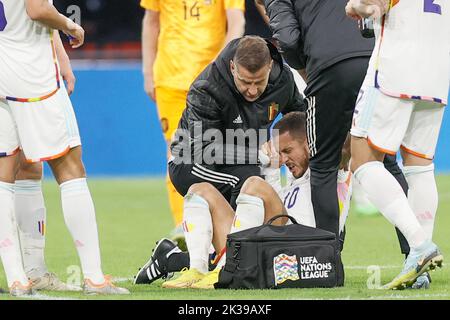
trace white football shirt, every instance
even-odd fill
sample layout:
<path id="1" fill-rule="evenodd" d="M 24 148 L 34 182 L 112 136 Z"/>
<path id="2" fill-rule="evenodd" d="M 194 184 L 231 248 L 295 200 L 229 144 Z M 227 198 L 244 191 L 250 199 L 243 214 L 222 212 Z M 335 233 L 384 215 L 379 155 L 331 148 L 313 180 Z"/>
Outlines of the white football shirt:
<path id="1" fill-rule="evenodd" d="M 280 198 L 283 202 L 288 214 L 292 216 L 296 219 L 298 223 L 311 227 L 315 227 L 315 220 L 313 208 L 311 200 L 310 171 L 309 168 L 303 176 L 299 178 L 294 180 L 288 185 L 281 189 L 278 194 Z"/>
<path id="2" fill-rule="evenodd" d="M 396 97 L 432 101 L 446 105 L 449 87 L 450 19 L 449 10 L 450 4 L 448 0 L 393 0 L 391 9 L 378 23 L 376 30 L 377 42 L 374 53 L 375 73 L 375 85 L 385 94 Z"/>
<path id="3" fill-rule="evenodd" d="M 44 99 L 59 89 L 59 69 L 53 42 L 53 30 L 37 22 L 31 20 L 26 11 L 25 0 L 0 0 L 0 97 L 15 101 L 30 102 Z"/>
<path id="4" fill-rule="evenodd" d="M 310 168 L 305 172 L 303 176 L 297 179 L 292 179 L 285 187 L 281 187 L 280 170 L 271 168 L 263 168 L 262 173 L 265 177 L 266 182 L 270 184 L 278 194 L 284 205 L 289 215 L 295 218 L 298 223 L 315 228 L 315 217 L 311 197 L 310 172 Z M 343 231 L 350 207 L 350 201 L 352 192 L 351 181 L 351 173 L 348 171 L 338 170 L 337 189 L 340 212 L 340 224 L 339 231 Z"/>

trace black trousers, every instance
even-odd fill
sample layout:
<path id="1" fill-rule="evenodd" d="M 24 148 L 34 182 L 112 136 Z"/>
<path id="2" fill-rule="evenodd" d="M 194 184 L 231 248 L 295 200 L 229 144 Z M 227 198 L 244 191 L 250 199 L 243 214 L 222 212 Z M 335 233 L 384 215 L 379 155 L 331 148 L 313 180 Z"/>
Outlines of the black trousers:
<path id="1" fill-rule="evenodd" d="M 339 230 L 339 209 L 337 193 L 337 174 L 341 158 L 341 150 L 351 126 L 356 100 L 368 67 L 369 57 L 358 57 L 342 61 L 322 71 L 318 77 L 308 82 L 305 92 L 307 105 L 307 136 L 310 153 L 311 185 L 311 196 L 317 227 L 338 234 Z M 407 189 L 406 181 L 394 158 L 387 158 L 385 166 L 396 178 L 405 190 Z M 405 243 L 407 243 L 402 234 L 397 230 L 402 251 L 406 250 Z"/>
<path id="2" fill-rule="evenodd" d="M 365 76 L 369 60 L 367 56 L 344 60 L 324 70 L 314 79 L 308 82 L 305 92 L 307 106 L 307 136 L 310 153 L 311 185 L 311 196 L 317 227 L 338 234 L 339 230 L 339 208 L 337 194 L 337 174 L 341 158 L 341 150 L 350 129 L 357 96 Z"/>
<path id="3" fill-rule="evenodd" d="M 217 165 L 213 166 L 196 164 L 176 164 L 171 161 L 168 165 L 169 176 L 176 190 L 183 196 L 185 196 L 191 186 L 196 183 L 206 182 L 212 184 L 225 198 L 235 210 L 236 208 L 236 200 L 240 192 L 242 186 L 247 179 L 252 176 L 261 176 L 259 166 L 255 165 Z"/>

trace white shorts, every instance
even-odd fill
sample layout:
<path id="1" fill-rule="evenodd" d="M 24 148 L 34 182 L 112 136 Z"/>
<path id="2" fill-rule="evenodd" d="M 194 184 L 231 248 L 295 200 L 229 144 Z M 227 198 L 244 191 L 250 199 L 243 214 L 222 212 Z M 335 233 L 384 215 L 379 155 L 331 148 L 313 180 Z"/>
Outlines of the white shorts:
<path id="1" fill-rule="evenodd" d="M 418 157 L 431 160 L 434 158 L 435 150 L 444 113 L 444 107 L 440 104 L 426 101 L 396 98 L 384 94 L 375 87 L 363 85 L 357 100 L 353 120 L 351 135 L 357 137 L 367 138 L 370 146 L 375 149 L 388 154 L 394 155 L 400 147 L 405 151 Z"/>
<path id="2" fill-rule="evenodd" d="M 59 157 L 65 154 L 72 148 L 81 145 L 78 127 L 72 105 L 64 85 L 54 95 L 42 101 L 34 102 L 19 102 L 0 99 L 0 156 L 7 156 L 15 153 L 22 149 L 28 162 L 35 162 L 51 160 Z"/>

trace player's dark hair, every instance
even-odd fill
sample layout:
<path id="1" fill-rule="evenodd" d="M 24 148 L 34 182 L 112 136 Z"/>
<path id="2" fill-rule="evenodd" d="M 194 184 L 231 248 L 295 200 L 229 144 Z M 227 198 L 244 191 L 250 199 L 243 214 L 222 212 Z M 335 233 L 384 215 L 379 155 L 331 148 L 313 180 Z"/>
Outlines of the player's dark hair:
<path id="1" fill-rule="evenodd" d="M 290 112 L 284 116 L 273 126 L 274 131 L 275 129 L 274 134 L 279 133 L 277 134 L 281 135 L 287 132 L 293 137 L 299 140 L 303 141 L 306 137 L 306 116 L 304 112 Z"/>
<path id="2" fill-rule="evenodd" d="M 263 67 L 269 65 L 272 59 L 267 43 L 263 38 L 256 36 L 244 36 L 239 42 L 233 59 L 234 63 L 245 68 L 250 72 L 254 73 L 258 71 Z"/>

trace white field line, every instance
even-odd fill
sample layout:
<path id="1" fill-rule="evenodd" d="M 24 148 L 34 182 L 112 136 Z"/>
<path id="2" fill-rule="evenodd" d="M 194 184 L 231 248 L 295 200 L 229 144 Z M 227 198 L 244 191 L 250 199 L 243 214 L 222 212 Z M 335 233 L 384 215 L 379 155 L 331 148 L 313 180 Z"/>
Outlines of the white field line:
<path id="1" fill-rule="evenodd" d="M 132 281 L 135 279 L 132 277 L 120 277 L 116 278 L 113 278 L 113 282 L 121 283 L 122 282 Z"/>
<path id="2" fill-rule="evenodd" d="M 348 266 L 344 265 L 345 270 L 367 270 L 368 267 L 372 267 L 373 266 L 377 267 L 381 269 L 401 269 L 402 265 L 398 264 L 400 265 L 352 265 Z M 135 279 L 132 277 L 116 277 L 118 278 L 113 278 L 113 282 L 121 283 L 122 282 L 132 281 Z M 443 268 L 446 266 L 445 264 L 441 267 Z"/>
<path id="3" fill-rule="evenodd" d="M 431 299 L 436 298 L 450 298 L 450 294 L 425 294 L 407 295 L 395 294 L 392 294 L 388 295 L 372 296 L 366 299 L 376 300 L 377 299 L 408 299 L 427 298 Z"/>
<path id="4" fill-rule="evenodd" d="M 397 269 L 401 268 L 401 265 L 381 265 L 371 265 L 353 266 L 345 266 L 344 264 L 344 269 L 353 270 L 367 270 L 369 266 L 370 267 L 373 266 L 377 267 L 381 269 Z"/>
<path id="5" fill-rule="evenodd" d="M 23 299 L 30 300 L 80 300 L 75 298 L 70 297 L 60 296 L 54 297 L 56 296 L 49 296 L 44 294 L 38 293 L 36 293 L 30 296 L 26 296 L 22 297 Z"/>
<path id="6" fill-rule="evenodd" d="M 288 300 L 377 300 L 398 299 L 402 299 L 400 300 L 409 299 L 413 299 L 424 298 L 428 299 L 439 298 L 450 298 L 450 294 L 420 294 L 410 295 L 390 294 L 385 294 L 387 295 L 372 296 L 365 298 L 351 296 L 347 296 L 331 298 L 327 299 L 328 298 L 293 298 Z"/>
<path id="7" fill-rule="evenodd" d="M 344 264 L 344 268 L 346 269 L 353 270 L 366 270 L 369 266 L 373 266 L 371 265 L 351 266 L 345 266 Z M 113 278 L 113 282 L 121 283 L 122 282 L 132 281 L 135 279 L 132 277 L 116 277 L 118 278 Z M 378 267 L 381 269 L 396 269 L 401 268 L 401 265 L 388 265 L 382 266 L 384 265 L 378 266 L 380 265 L 373 265 Z"/>

